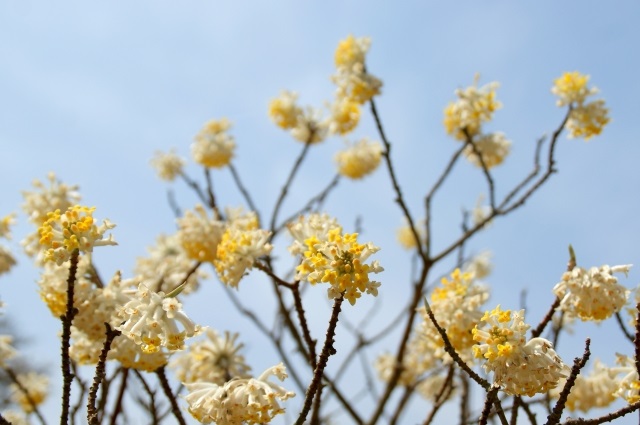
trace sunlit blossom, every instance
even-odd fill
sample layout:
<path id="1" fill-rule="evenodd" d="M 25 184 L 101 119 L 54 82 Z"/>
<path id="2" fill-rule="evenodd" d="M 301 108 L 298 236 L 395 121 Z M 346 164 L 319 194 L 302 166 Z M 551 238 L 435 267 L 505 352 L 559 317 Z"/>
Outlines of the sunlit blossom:
<path id="1" fill-rule="evenodd" d="M 211 168 L 220 168 L 228 165 L 233 156 L 236 145 L 234 139 L 228 132 L 231 126 L 231 122 L 225 118 L 218 120 L 209 120 L 195 137 L 195 141 L 192 145 L 192 153 L 195 161 L 203 166 Z"/>

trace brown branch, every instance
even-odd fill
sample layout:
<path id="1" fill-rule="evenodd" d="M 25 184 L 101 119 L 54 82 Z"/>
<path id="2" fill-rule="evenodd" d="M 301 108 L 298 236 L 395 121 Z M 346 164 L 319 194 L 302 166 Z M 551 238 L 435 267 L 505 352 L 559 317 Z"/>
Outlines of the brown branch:
<path id="1" fill-rule="evenodd" d="M 99 425 L 98 412 L 96 405 L 97 394 L 100 383 L 105 379 L 105 370 L 108 352 L 115 337 L 121 334 L 119 330 L 112 330 L 109 324 L 105 322 L 106 332 L 106 339 L 104 343 L 103 348 L 99 356 L 92 385 L 89 392 L 87 408 L 87 420 L 90 425 Z"/>
<path id="2" fill-rule="evenodd" d="M 551 413 L 547 418 L 546 425 L 554 425 L 560 423 L 561 417 L 565 407 L 567 399 L 578 375 L 587 362 L 591 354 L 590 349 L 590 340 L 588 337 L 585 342 L 585 349 L 581 358 L 575 358 L 573 366 L 570 374 Z"/>
<path id="3" fill-rule="evenodd" d="M 122 411 L 122 402 L 124 398 L 124 394 L 127 386 L 127 382 L 129 374 L 129 368 L 123 368 L 119 391 L 118 392 L 110 420 L 110 425 L 116 425 L 117 417 Z"/>
<path id="4" fill-rule="evenodd" d="M 163 366 L 155 370 L 155 372 L 158 377 L 164 392 L 170 402 L 172 409 L 171 409 L 174 416 L 180 425 L 186 425 L 185 420 L 178 405 L 176 398 L 170 386 L 165 373 L 165 367 Z"/>
<path id="5" fill-rule="evenodd" d="M 74 318 L 78 311 L 74 306 L 74 289 L 79 259 L 79 252 L 77 249 L 72 252 L 70 259 L 69 275 L 67 281 L 67 298 L 66 313 L 60 317 L 62 322 L 61 365 L 63 378 L 62 409 L 60 419 L 60 424 L 64 425 L 68 424 L 69 417 L 70 401 L 71 386 L 74 376 L 71 370 L 71 361 L 69 353 L 71 333 L 71 326 Z"/>
<path id="6" fill-rule="evenodd" d="M 308 415 L 313 399 L 321 384 L 323 376 L 324 370 L 327 364 L 329 356 L 335 354 L 335 349 L 333 345 L 334 341 L 336 327 L 337 325 L 342 303 L 344 300 L 344 293 L 339 298 L 335 299 L 323 348 L 319 357 L 317 365 L 311 382 L 306 393 L 303 408 L 294 425 L 302 425 Z"/>
<path id="7" fill-rule="evenodd" d="M 261 221 L 260 216 L 258 210 L 245 186 L 243 184 L 240 179 L 240 175 L 235 168 L 232 163 L 229 163 L 228 167 L 231 172 L 233 179 L 244 198 L 247 204 L 251 211 L 253 211 L 256 215 L 259 224 Z"/>
<path id="8" fill-rule="evenodd" d="M 597 425 L 612 421 L 640 409 L 640 401 L 635 403 L 627 406 L 616 411 L 600 417 L 592 419 L 569 419 L 562 424 L 565 425 Z"/>
<path id="9" fill-rule="evenodd" d="M 46 425 L 46 421 L 39 410 L 36 403 L 25 386 L 19 381 L 18 377 L 14 371 L 8 367 L 4 367 L 3 370 L 6 372 L 10 379 L 18 388 L 24 395 L 32 409 L 35 414 L 41 423 L 42 425 Z"/>

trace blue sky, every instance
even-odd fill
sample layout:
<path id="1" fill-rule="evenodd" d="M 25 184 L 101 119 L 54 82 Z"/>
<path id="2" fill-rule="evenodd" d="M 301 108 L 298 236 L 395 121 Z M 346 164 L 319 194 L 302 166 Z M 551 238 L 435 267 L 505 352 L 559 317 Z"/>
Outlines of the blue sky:
<path id="1" fill-rule="evenodd" d="M 320 106 L 332 99 L 333 52 L 338 41 L 349 34 L 370 36 L 373 43 L 367 61 L 369 70 L 384 81 L 383 94 L 376 100 L 393 148 L 392 156 L 413 214 L 421 218 L 423 196 L 457 146 L 442 128 L 442 109 L 453 97 L 453 89 L 471 84 L 475 73 L 481 73 L 481 83 L 500 81 L 498 96 L 504 105 L 488 129 L 503 132 L 514 142 L 511 156 L 496 172 L 499 195 L 530 170 L 535 139 L 554 130 L 563 116 L 550 92 L 551 82 L 565 71 L 587 72 L 611 110 L 612 121 L 601 136 L 586 142 L 561 138 L 557 153 L 559 173 L 523 209 L 499 221 L 469 244 L 470 253 L 491 249 L 496 272 L 487 280 L 494 290 L 490 303 L 517 308 L 521 289 L 528 288 L 529 321 L 536 322 L 552 300 L 551 289 L 565 268 L 568 243 L 574 244 L 581 266 L 638 263 L 637 189 L 640 181 L 636 124 L 640 87 L 637 83 L 640 8 L 634 0 L 611 3 L 591 1 L 535 2 L 337 2 L 171 2 L 167 1 L 61 2 L 7 1 L 0 3 L 0 177 L 0 215 L 20 210 L 20 192 L 52 170 L 65 182 L 80 184 L 84 202 L 118 225 L 114 232 L 120 246 L 96 251 L 96 261 L 105 276 L 120 268 L 126 276 L 159 232 L 172 232 L 176 227 L 166 201 L 166 185 L 157 179 L 148 163 L 154 152 L 174 147 L 187 158 L 193 137 L 207 120 L 227 116 L 238 145 L 235 163 L 264 215 L 271 210 L 286 174 L 302 146 L 268 121 L 267 102 L 284 89 L 298 91 L 302 103 Z M 408 282 L 410 261 L 396 245 L 394 231 L 402 223 L 385 170 L 381 169 L 362 182 L 342 182 L 326 208 L 349 230 L 358 215 L 363 215 L 363 238 L 383 247 L 378 256 L 384 267 L 380 303 L 386 309 L 402 305 Z M 57 349 L 58 324 L 36 294 L 37 271 L 20 255 L 20 266 L 0 279 L 0 295 L 19 330 L 33 340 L 25 350 L 56 371 L 58 358 L 39 356 L 43 349 Z M 461 208 L 473 208 L 479 193 L 486 191 L 477 169 L 462 162 L 435 201 L 434 244 L 441 247 L 458 234 Z M 211 327 L 242 332 L 247 356 L 257 373 L 278 360 L 260 348 L 264 342 L 235 315 L 214 279 L 196 300 L 185 301 L 190 315 Z M 331 158 L 344 142 L 336 138 L 314 148 L 293 188 L 283 216 L 329 181 L 335 171 Z M 614 350 L 629 350 L 608 321 L 599 327 L 578 325 L 574 341 L 558 348 L 567 361 L 580 353 L 581 339 L 592 335 L 595 355 L 612 364 Z M 263 282 L 254 274 L 240 286 L 239 295 L 268 318 L 271 306 L 263 306 Z M 242 203 L 227 172 L 215 171 L 213 180 L 223 205 L 236 206 Z M 368 114 L 349 140 L 378 136 Z M 18 253 L 20 239 L 32 230 L 20 215 L 12 247 Z M 196 201 L 186 187 L 174 185 L 180 204 L 187 209 Z M 320 305 L 317 314 L 317 333 L 322 334 L 327 306 Z M 640 272 L 633 270 L 623 284 L 636 287 Z M 57 413 L 56 382 L 47 409 Z M 435 271 L 443 272 L 453 265 L 453 257 Z M 347 312 L 354 321 L 368 310 Z M 381 326 L 379 315 L 370 326 Z"/>

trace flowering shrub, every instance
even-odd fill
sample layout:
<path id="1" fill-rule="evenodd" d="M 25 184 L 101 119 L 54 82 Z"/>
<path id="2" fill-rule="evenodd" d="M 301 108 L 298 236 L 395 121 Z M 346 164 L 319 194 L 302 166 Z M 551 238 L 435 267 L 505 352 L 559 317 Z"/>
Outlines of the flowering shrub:
<path id="1" fill-rule="evenodd" d="M 616 399 L 628 404 L 596 420 L 614 419 L 639 409 L 640 325 L 634 320 L 636 339 L 621 319 L 618 324 L 630 341 L 628 352 L 619 354 L 617 367 L 596 361 L 589 375 L 582 371 L 590 356 L 589 339 L 573 363 L 553 348 L 572 320 L 601 323 L 629 310 L 636 315 L 631 292 L 614 274 L 627 274 L 632 265 L 582 268 L 571 248 L 567 271 L 558 270 L 559 283 L 546 286 L 551 307 L 544 318 L 525 317 L 526 309 L 502 308 L 501 295 L 484 282 L 492 272 L 489 252 L 467 258 L 464 245 L 502 217 L 514 213 L 548 183 L 556 169 L 556 148 L 563 134 L 587 140 L 600 134 L 610 120 L 604 100 L 590 100 L 599 91 L 589 84 L 590 76 L 569 71 L 555 80 L 551 89 L 565 115 L 550 137 L 541 139 L 533 152 L 535 168 L 498 198 L 494 169 L 508 161 L 513 144 L 503 133 L 486 131 L 501 107 L 497 81 L 480 86 L 478 75 L 470 87 L 454 90 L 453 99 L 444 109 L 444 130 L 458 147 L 424 197 L 424 215 L 418 220 L 411 212 L 399 181 L 389 139 L 375 104 L 383 94 L 383 83 L 366 65 L 371 39 L 351 35 L 339 42 L 335 54 L 335 97 L 322 108 L 298 105 L 298 93 L 286 90 L 269 102 L 267 116 L 302 146 L 269 216 L 257 206 L 234 164 L 240 164 L 229 118 L 211 119 L 198 131 L 191 146 L 192 166 L 203 169 L 203 181 L 190 176 L 179 148 L 157 153 L 150 162 L 162 181 L 183 181 L 200 201 L 184 210 L 174 204 L 176 231 L 159 237 L 146 256 L 137 259 L 132 275 L 117 271 L 105 282 L 93 259 L 104 249 L 117 249 L 114 236 L 124 239 L 111 221 L 96 222 L 97 208 L 80 205 L 79 186 L 64 184 L 50 172 L 47 185 L 37 180 L 30 191 L 24 191 L 24 212 L 35 230 L 23 239 L 24 249 L 40 270 L 38 294 L 61 325 L 60 343 L 62 384 L 61 423 L 87 422 L 91 424 L 126 423 L 132 411 L 146 411 L 150 423 L 262 424 L 284 416 L 296 424 L 397 422 L 415 394 L 424 398 L 424 423 L 439 423 L 438 411 L 444 404 L 460 405 L 462 422 L 515 423 L 521 410 L 535 424 L 535 411 L 548 414 L 550 424 L 559 422 L 565 410 L 587 412 L 594 408 L 609 408 Z M 385 265 L 377 253 L 385 248 L 336 218 L 328 199 L 341 180 L 363 187 L 374 172 L 389 178 L 404 223 L 397 233 L 399 243 L 412 256 L 416 277 L 409 285 L 385 279 Z M 194 323 L 180 300 L 198 296 L 200 287 L 213 281 L 229 296 L 228 317 L 248 318 L 267 339 L 282 361 L 258 374 L 245 359 L 243 335 L 217 328 L 217 323 Z M 463 157 L 488 188 L 486 205 L 482 194 L 475 210 L 463 219 L 462 232 L 444 244 L 432 244 L 433 216 L 432 201 Z M 324 189 L 301 202 L 295 215 L 282 219 L 281 208 L 306 158 L 326 139 L 352 134 L 366 115 L 367 104 L 378 133 L 351 143 L 334 155 L 338 173 Z M 10 409 L 0 411 L 0 423 L 48 422 L 39 410 L 52 380 L 38 371 L 16 372 L 20 351 L 14 347 L 13 335 L 0 335 L 0 368 L 10 383 Z M 357 309 L 386 293 L 401 293 L 408 302 L 396 311 L 385 311 L 383 321 L 389 327 L 375 333 L 350 325 L 343 310 Z M 377 375 L 379 391 L 370 390 L 374 409 L 359 408 L 357 395 L 340 379 L 355 357 L 362 358 L 367 377 Z M 269 321 L 243 306 L 243 293 L 258 276 L 269 283 L 278 309 Z M 230 172 L 245 206 L 220 205 L 211 172 Z M 334 369 L 326 367 L 340 359 L 335 338 L 339 332 L 350 332 L 356 343 Z M 309 309 L 322 301 L 332 306 L 319 331 Z M 17 262 L 9 249 L 0 244 L 0 275 L 8 272 Z M 0 220 L 0 238 L 8 239 L 17 215 L 11 213 Z M 380 351 L 374 351 L 376 341 L 385 338 L 392 328 L 400 337 Z M 450 269 L 437 286 L 429 284 L 437 264 Z M 470 394 L 482 394 L 484 409 L 472 415 Z M 353 206 L 362 193 L 376 188 L 352 191 Z M 120 390 L 111 385 L 117 377 Z"/>

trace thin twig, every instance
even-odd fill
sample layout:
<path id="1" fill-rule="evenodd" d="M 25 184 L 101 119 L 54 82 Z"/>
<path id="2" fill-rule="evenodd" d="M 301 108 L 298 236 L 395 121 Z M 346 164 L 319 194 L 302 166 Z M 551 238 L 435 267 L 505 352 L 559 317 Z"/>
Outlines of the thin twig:
<path id="1" fill-rule="evenodd" d="M 60 419 L 60 425 L 68 425 L 70 402 L 71 386 L 74 376 L 71 370 L 71 361 L 69 353 L 71 333 L 71 326 L 74 318 L 78 311 L 74 306 L 74 289 L 79 258 L 79 252 L 77 249 L 72 252 L 70 259 L 69 275 L 67 281 L 67 298 L 66 313 L 60 317 L 62 324 L 61 364 L 63 379 L 62 409 Z"/>
<path id="2" fill-rule="evenodd" d="M 172 408 L 172 412 L 174 416 L 180 425 L 186 425 L 186 423 L 179 407 L 175 396 L 173 393 L 166 376 L 165 371 L 165 367 L 163 366 L 155 370 L 155 372 L 158 377 L 164 392 L 170 402 Z"/>
<path id="3" fill-rule="evenodd" d="M 103 348 L 99 356 L 92 385 L 89 392 L 87 408 L 87 420 L 90 425 L 99 425 L 98 412 L 96 408 L 96 402 L 99 386 L 105 377 L 105 371 L 107 356 L 114 338 L 120 334 L 120 331 L 112 329 L 108 323 L 104 323 L 106 328 L 106 339 L 103 345 Z"/>

